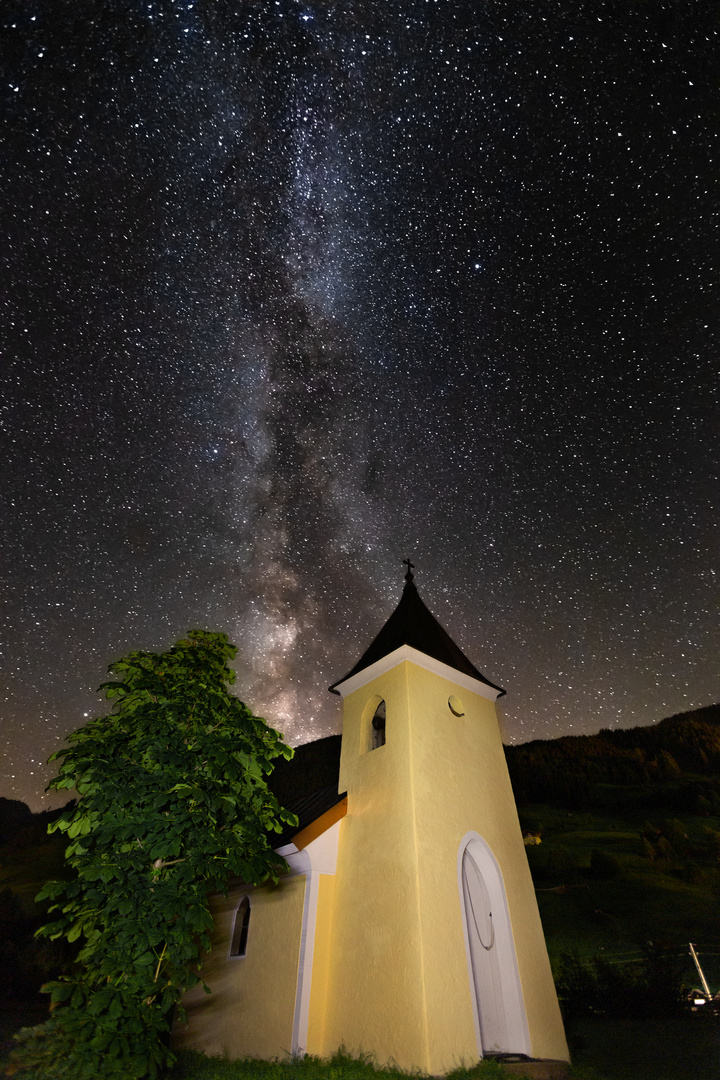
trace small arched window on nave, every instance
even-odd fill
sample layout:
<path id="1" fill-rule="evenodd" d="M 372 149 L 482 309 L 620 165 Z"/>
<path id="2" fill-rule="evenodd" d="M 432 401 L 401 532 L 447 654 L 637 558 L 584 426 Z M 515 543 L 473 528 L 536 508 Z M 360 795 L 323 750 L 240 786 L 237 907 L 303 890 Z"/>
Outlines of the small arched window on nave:
<path id="1" fill-rule="evenodd" d="M 231 940 L 230 955 L 233 956 L 242 957 L 246 956 L 249 924 L 251 908 L 249 897 L 245 896 L 241 900 L 235 913 Z"/>
<path id="2" fill-rule="evenodd" d="M 386 705 L 383 699 L 378 705 L 373 716 L 371 724 L 371 749 L 375 749 L 385 745 L 386 739 Z"/>

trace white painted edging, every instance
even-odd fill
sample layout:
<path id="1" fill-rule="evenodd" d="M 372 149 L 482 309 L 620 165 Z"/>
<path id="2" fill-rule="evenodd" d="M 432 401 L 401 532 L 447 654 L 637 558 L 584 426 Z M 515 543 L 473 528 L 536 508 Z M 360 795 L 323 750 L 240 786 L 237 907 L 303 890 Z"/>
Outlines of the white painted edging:
<path id="1" fill-rule="evenodd" d="M 301 851 L 279 850 L 295 874 L 305 874 L 306 878 L 293 1026 L 291 1052 L 293 1056 L 302 1056 L 306 1051 L 307 1045 L 319 888 L 320 874 L 334 875 L 336 870 L 339 832 L 341 822 L 337 821 L 333 825 Z"/>
<path id="2" fill-rule="evenodd" d="M 336 685 L 335 689 L 343 698 L 368 682 L 404 661 L 408 661 L 435 674 L 480 696 L 495 701 L 500 694 L 500 690 L 496 689 L 408 645 L 402 645 L 366 668 Z"/>

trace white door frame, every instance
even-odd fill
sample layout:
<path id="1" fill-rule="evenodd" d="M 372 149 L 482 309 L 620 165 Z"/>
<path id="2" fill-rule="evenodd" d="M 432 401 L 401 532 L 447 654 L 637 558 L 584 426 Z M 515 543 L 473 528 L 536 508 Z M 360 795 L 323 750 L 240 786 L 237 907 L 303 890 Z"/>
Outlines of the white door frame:
<path id="1" fill-rule="evenodd" d="M 479 1056 L 484 1055 L 480 1019 L 480 1009 L 471 949 L 467 909 L 463 884 L 463 861 L 466 851 L 479 870 L 490 900 L 499 987 L 495 1000 L 496 1007 L 501 1011 L 507 1033 L 508 1046 L 501 1046 L 500 1050 L 531 1055 L 530 1038 L 506 894 L 501 870 L 487 842 L 476 831 L 469 831 L 463 838 L 459 846 L 457 860 L 457 875 L 474 1023 Z"/>

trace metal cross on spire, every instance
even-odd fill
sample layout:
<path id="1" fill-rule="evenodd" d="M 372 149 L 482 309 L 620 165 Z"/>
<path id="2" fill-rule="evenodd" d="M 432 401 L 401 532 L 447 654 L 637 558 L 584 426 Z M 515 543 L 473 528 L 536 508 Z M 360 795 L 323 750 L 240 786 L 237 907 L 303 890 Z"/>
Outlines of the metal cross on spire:
<path id="1" fill-rule="evenodd" d="M 408 569 L 405 577 L 405 581 L 409 583 L 413 582 L 413 575 L 412 571 L 414 568 L 414 564 L 408 559 L 403 560 L 403 565 L 407 565 Z"/>

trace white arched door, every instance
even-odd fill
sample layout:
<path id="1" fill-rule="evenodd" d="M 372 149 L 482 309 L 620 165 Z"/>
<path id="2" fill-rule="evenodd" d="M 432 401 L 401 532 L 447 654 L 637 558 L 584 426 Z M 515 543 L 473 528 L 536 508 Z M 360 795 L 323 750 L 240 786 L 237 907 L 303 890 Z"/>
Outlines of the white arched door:
<path id="1" fill-rule="evenodd" d="M 474 1006 L 478 1047 L 482 1055 L 495 1052 L 530 1053 L 528 1030 L 504 886 L 498 865 L 486 843 L 474 832 L 465 837 L 459 851 L 458 868 L 471 994 Z"/>

